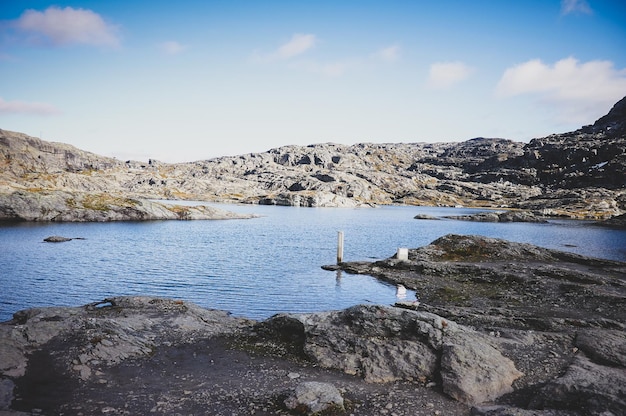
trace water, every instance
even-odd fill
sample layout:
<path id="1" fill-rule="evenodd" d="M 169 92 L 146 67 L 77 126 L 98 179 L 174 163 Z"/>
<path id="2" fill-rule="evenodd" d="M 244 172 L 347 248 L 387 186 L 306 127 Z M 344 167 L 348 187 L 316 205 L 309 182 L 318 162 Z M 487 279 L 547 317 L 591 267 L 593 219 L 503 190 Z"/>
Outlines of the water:
<path id="1" fill-rule="evenodd" d="M 508 223 L 481 223 L 447 220 L 437 221 L 412 219 L 416 214 L 445 215 L 467 214 L 478 211 L 467 209 L 412 207 L 385 207 L 374 209 L 301 208 L 247 205 L 225 205 L 220 207 L 234 211 L 261 214 L 262 218 L 219 221 L 162 221 L 144 222 L 17 224 L 0 226 L 0 321 L 8 320 L 15 311 L 36 306 L 78 306 L 111 296 L 130 295 L 164 296 L 191 301 L 205 307 L 227 310 L 238 316 L 263 319 L 279 312 L 306 312 L 340 309 L 360 303 L 392 304 L 396 299 L 394 287 L 367 276 L 324 271 L 319 266 L 336 262 L 337 230 L 343 230 L 345 234 L 344 261 L 381 259 L 394 255 L 398 247 L 420 247 L 447 233 L 476 234 L 535 244 L 592 256 L 626 261 L 626 231 L 607 229 L 576 221 L 553 221 L 548 224 Z M 52 235 L 86 238 L 63 243 L 44 243 L 42 239 Z M 407 298 L 411 300 L 415 294 L 409 291 Z"/>

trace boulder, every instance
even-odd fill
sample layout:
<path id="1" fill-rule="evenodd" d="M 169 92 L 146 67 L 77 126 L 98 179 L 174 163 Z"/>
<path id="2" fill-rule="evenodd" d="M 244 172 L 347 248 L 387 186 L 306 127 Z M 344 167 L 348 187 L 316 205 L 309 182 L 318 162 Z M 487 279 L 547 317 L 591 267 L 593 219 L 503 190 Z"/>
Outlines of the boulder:
<path id="1" fill-rule="evenodd" d="M 338 389 L 329 383 L 310 381 L 298 384 L 295 388 L 289 392 L 288 396 L 284 401 L 285 406 L 290 410 L 294 411 L 300 414 L 315 414 L 321 412 L 333 410 L 335 411 L 344 410 L 344 401 Z"/>
<path id="2" fill-rule="evenodd" d="M 377 305 L 358 305 L 342 311 L 310 314 L 280 314 L 260 324 L 258 329 L 270 339 L 282 339 L 296 345 L 306 357 L 322 367 L 339 369 L 349 374 L 362 376 L 367 382 L 381 383 L 402 380 L 433 380 L 442 379 L 444 392 L 456 399 L 471 404 L 492 400 L 512 390 L 511 384 L 522 375 L 515 367 L 512 361 L 506 358 L 481 335 L 470 329 L 430 313 Z"/>
<path id="3" fill-rule="evenodd" d="M 443 385 L 443 391 L 452 397 L 464 403 L 472 404 L 488 402 L 513 391 L 512 383 L 524 374 L 516 369 L 514 362 L 503 356 L 497 349 L 485 342 L 484 337 L 467 331 L 454 331 L 447 336 L 442 349 L 441 360 L 441 377 Z"/>

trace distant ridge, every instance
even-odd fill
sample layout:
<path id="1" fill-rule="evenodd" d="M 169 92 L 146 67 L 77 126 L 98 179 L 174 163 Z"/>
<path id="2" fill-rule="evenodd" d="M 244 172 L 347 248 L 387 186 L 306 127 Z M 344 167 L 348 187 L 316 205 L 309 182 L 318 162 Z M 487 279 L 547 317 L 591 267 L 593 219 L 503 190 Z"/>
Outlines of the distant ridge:
<path id="1" fill-rule="evenodd" d="M 572 132 L 533 139 L 527 144 L 500 138 L 476 138 L 464 142 L 444 143 L 361 143 L 349 146 L 329 143 L 304 146 L 285 146 L 265 152 L 175 164 L 157 162 L 121 161 L 86 152 L 66 144 L 48 142 L 19 133 L 0 129 L 0 219 L 71 220 L 79 195 L 105 195 L 119 202 L 125 199 L 180 199 L 319 207 L 347 207 L 395 204 L 450 206 L 467 206 L 531 210 L 544 216 L 561 216 L 573 218 L 606 218 L 626 212 L 626 97 L 614 105 L 610 112 L 591 125 Z M 60 192 L 66 195 L 57 201 L 58 216 L 48 216 L 42 198 Z M 15 210 L 16 200 L 29 201 L 31 208 L 27 218 Z M 106 211 L 106 204 L 100 204 L 100 211 Z M 20 192 L 20 198 L 10 197 L 16 192 Z"/>

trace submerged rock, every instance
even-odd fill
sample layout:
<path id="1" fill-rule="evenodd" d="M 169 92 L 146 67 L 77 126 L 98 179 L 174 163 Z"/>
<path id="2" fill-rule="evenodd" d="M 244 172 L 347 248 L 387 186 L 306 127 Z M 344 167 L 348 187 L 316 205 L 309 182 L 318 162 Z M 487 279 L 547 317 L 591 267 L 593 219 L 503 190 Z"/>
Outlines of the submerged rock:
<path id="1" fill-rule="evenodd" d="M 51 242 L 55 243 L 60 242 L 65 242 L 73 240 L 70 238 L 59 236 L 49 236 L 51 237 L 47 237 L 42 241 L 47 242 Z"/>

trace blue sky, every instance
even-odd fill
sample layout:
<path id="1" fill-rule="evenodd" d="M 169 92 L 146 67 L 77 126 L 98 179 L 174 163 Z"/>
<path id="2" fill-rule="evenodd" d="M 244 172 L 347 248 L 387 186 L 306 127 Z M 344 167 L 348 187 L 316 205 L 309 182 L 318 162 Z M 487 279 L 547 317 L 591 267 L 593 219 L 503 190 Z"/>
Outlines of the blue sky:
<path id="1" fill-rule="evenodd" d="M 461 141 L 480 136 L 526 141 L 553 133 L 567 132 L 592 123 L 626 94 L 626 4 L 622 1 L 579 0 L 369 1 L 79 1 L 58 2 L 17 0 L 0 2 L 0 128 L 69 144 L 114 158 L 177 162 L 262 151 L 288 144 L 383 142 L 422 142 Z"/>

